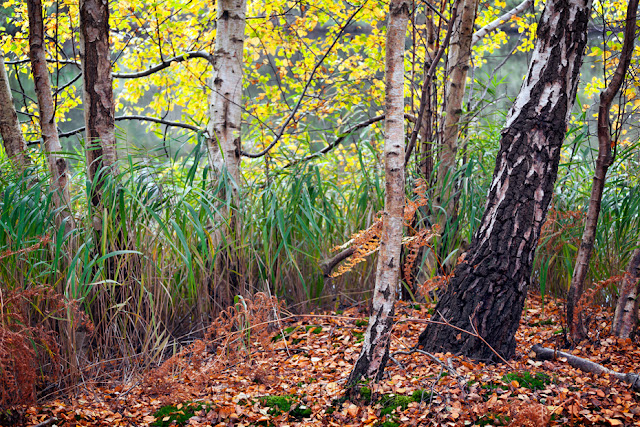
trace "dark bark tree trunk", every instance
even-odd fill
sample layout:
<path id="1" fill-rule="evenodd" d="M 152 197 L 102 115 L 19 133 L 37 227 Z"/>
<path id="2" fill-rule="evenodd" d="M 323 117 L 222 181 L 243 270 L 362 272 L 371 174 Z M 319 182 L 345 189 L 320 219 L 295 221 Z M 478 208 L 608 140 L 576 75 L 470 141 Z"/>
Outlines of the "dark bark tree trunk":
<path id="1" fill-rule="evenodd" d="M 513 357 L 515 350 L 515 338 L 530 279 L 535 249 L 552 194 L 567 124 L 575 98 L 587 34 L 587 25 L 590 14 L 590 0 L 548 0 L 538 27 L 536 44 L 528 72 L 519 94 L 509 112 L 503 133 L 486 207 L 480 226 L 468 250 L 466 260 L 456 267 L 454 276 L 437 304 L 435 320 L 441 315 L 454 326 L 470 331 L 475 327 L 482 338 L 505 358 Z M 498 357 L 482 340 L 460 332 L 446 325 L 429 324 L 420 336 L 418 346 L 427 350 L 457 353 L 479 360 L 498 361 Z"/>
<path id="2" fill-rule="evenodd" d="M 30 164 L 30 160 L 26 152 L 26 142 L 22 133 L 14 105 L 8 78 L 6 71 L 2 52 L 0 52 L 0 134 L 2 137 L 4 147 L 8 157 L 12 160 L 17 167 L 22 170 Z"/>
<path id="3" fill-rule="evenodd" d="M 621 87 L 630 64 L 634 48 L 638 0 L 631 0 L 628 4 L 624 40 L 618 65 L 608 86 L 600 95 L 600 102 L 598 116 L 598 154 L 585 226 L 581 242 L 576 259 L 576 265 L 573 275 L 567 299 L 567 319 L 570 340 L 577 343 L 585 338 L 587 334 L 580 313 L 576 310 L 583 291 L 595 240 L 595 236 L 607 172 L 613 162 L 612 151 L 612 143 L 610 129 L 610 111 L 612 102 Z"/>
<path id="4" fill-rule="evenodd" d="M 351 388 L 362 378 L 381 379 L 389 356 L 389 345 L 393 321 L 394 305 L 399 282 L 401 245 L 403 232 L 405 193 L 404 189 L 405 177 L 404 92 L 404 50 L 409 13 L 409 0 L 391 0 L 389 8 L 389 16 L 387 28 L 385 76 L 386 81 L 385 152 L 385 206 L 371 315 L 365 336 L 362 351 L 352 371 L 347 384 Z"/>
<path id="5" fill-rule="evenodd" d="M 50 170 L 54 204 L 60 213 L 56 217 L 58 222 L 66 221 L 69 227 L 73 221 L 70 211 L 70 199 L 68 185 L 68 168 L 66 159 L 60 156 L 61 149 L 55 117 L 55 107 L 51 90 L 50 76 L 47 68 L 44 36 L 43 13 L 41 0 L 28 0 L 29 38 L 29 53 L 39 110 L 39 119 L 42 136 Z"/>
<path id="6" fill-rule="evenodd" d="M 88 177 L 92 184 L 91 204 L 96 207 L 101 204 L 101 191 L 106 171 L 117 176 L 116 162 L 115 119 L 115 109 L 113 95 L 109 38 L 109 9 L 107 0 L 80 0 L 80 33 L 81 59 L 83 83 L 83 102 L 85 121 L 85 143 Z"/>
<path id="7" fill-rule="evenodd" d="M 626 277 L 625 277 L 621 286 L 613 320 L 612 333 L 619 338 L 635 338 L 637 335 L 638 321 L 638 313 L 640 300 L 637 295 L 640 293 L 640 249 L 636 249 L 629 264 Z"/>

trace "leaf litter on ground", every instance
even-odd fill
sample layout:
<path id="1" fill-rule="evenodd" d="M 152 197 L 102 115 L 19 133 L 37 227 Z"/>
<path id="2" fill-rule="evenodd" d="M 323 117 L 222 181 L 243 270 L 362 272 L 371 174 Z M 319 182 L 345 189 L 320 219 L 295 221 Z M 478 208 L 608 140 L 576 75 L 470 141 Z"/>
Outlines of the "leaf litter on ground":
<path id="1" fill-rule="evenodd" d="M 433 311 L 431 304 L 398 303 L 389 364 L 382 382 L 362 384 L 362 401 L 346 401 L 343 388 L 360 351 L 367 318 L 362 305 L 337 313 L 308 314 L 282 319 L 278 327 L 267 332 L 267 340 L 243 334 L 243 350 L 233 359 L 224 359 L 225 348 L 218 348 L 214 355 L 204 343 L 182 351 L 167 369 L 158 368 L 157 374 L 110 386 L 85 384 L 82 393 L 70 399 L 58 399 L 25 409 L 28 426 L 48 421 L 59 426 L 139 426 L 168 425 L 209 426 L 453 426 L 640 425 L 640 394 L 613 378 L 585 373 L 559 361 L 537 361 L 529 350 L 535 344 L 560 349 L 565 338 L 562 323 L 563 302 L 530 294 L 517 333 L 517 354 L 510 364 L 487 365 L 449 354 L 434 354 L 441 361 L 437 364 L 423 353 L 410 351 Z M 640 348 L 629 340 L 619 340 L 609 335 L 611 312 L 600 307 L 591 307 L 589 313 L 592 340 L 571 352 L 619 372 L 637 372 L 640 366 Z"/>

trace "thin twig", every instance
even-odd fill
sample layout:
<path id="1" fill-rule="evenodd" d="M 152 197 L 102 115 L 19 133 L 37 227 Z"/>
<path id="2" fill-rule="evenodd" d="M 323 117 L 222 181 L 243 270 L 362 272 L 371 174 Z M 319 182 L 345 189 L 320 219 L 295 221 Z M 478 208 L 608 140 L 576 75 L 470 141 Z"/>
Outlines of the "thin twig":
<path id="1" fill-rule="evenodd" d="M 303 89 L 298 101 L 289 115 L 282 125 L 276 137 L 265 149 L 258 153 L 250 153 L 242 151 L 241 154 L 246 157 L 253 158 L 258 158 L 263 156 L 269 152 L 277 143 L 284 133 L 288 125 L 297 112 L 305 96 L 306 92 L 312 83 L 315 73 L 340 39 L 348 26 L 355 16 L 360 12 L 367 2 L 366 0 L 353 12 L 353 13 L 342 27 L 332 43 L 322 57 L 315 65 Z"/>

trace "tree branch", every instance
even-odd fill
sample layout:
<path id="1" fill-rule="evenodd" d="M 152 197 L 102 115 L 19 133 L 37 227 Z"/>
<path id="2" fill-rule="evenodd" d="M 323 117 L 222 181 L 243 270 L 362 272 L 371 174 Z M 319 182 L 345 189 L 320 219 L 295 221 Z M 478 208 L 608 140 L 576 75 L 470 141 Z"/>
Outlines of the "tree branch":
<path id="1" fill-rule="evenodd" d="M 130 115 L 124 116 L 115 117 L 115 121 L 133 120 L 146 121 L 162 124 L 169 126 L 187 129 L 196 132 L 202 132 L 203 130 L 193 125 L 177 122 L 170 121 L 163 119 L 152 117 L 137 115 Z M 72 136 L 79 133 L 83 132 L 85 130 L 85 126 L 71 131 L 58 133 L 60 138 Z M 29 142 L 31 146 L 34 142 Z"/>
<path id="2" fill-rule="evenodd" d="M 475 45 L 478 41 L 491 32 L 497 29 L 502 24 L 507 22 L 514 16 L 520 13 L 530 6 L 533 2 L 533 0 L 524 0 L 524 1 L 509 11 L 505 13 L 501 16 L 478 30 L 473 34 L 472 41 L 472 45 Z"/>
<path id="3" fill-rule="evenodd" d="M 562 358 L 566 360 L 559 360 L 567 363 L 571 366 L 580 370 L 602 376 L 607 374 L 630 385 L 634 391 L 640 391 L 640 375 L 633 373 L 629 373 L 625 374 L 614 371 L 592 361 L 564 352 L 543 347 L 539 343 L 532 347 L 536 359 L 554 361 Z"/>
<path id="4" fill-rule="evenodd" d="M 354 12 L 348 19 L 346 23 L 342 27 L 332 43 L 322 57 L 315 65 L 310 75 L 296 104 L 291 112 L 280 128 L 279 132 L 273 141 L 265 149 L 258 153 L 250 153 L 243 151 L 240 152 L 243 156 L 251 158 L 258 158 L 263 156 L 269 152 L 277 143 L 283 135 L 286 128 L 295 115 L 301 104 L 317 70 L 329 54 L 340 39 L 348 26 L 356 15 L 365 6 L 366 1 L 354 11 Z"/>
<path id="5" fill-rule="evenodd" d="M 420 104 L 418 116 L 411 135 L 410 141 L 406 149 L 405 156 L 405 168 L 409 161 L 413 150 L 416 144 L 418 134 L 419 134 L 427 104 L 426 100 L 427 96 L 427 92 L 436 70 L 437 65 L 449 43 L 453 29 L 453 23 L 456 19 L 458 2 L 456 2 L 453 7 L 451 14 L 451 19 L 448 23 L 447 33 L 446 33 L 445 38 L 431 64 L 425 76 L 422 88 Z"/>
<path id="6" fill-rule="evenodd" d="M 385 115 L 383 114 L 371 118 L 355 125 L 351 127 L 341 134 L 332 142 L 320 150 L 313 153 L 303 158 L 291 162 L 282 167 L 284 168 L 289 168 L 303 162 L 306 162 L 329 152 L 339 145 L 349 136 L 353 133 L 374 123 L 384 120 Z M 405 119 L 415 123 L 416 119 L 412 114 L 405 113 Z"/>
<path id="7" fill-rule="evenodd" d="M 203 58 L 210 62 L 213 60 L 213 56 L 207 52 L 203 51 L 190 51 L 163 61 L 162 62 L 143 71 L 128 73 L 114 73 L 113 78 L 128 79 L 139 78 L 148 76 L 171 66 L 171 64 L 175 62 L 177 63 L 185 61 L 192 58 Z"/>

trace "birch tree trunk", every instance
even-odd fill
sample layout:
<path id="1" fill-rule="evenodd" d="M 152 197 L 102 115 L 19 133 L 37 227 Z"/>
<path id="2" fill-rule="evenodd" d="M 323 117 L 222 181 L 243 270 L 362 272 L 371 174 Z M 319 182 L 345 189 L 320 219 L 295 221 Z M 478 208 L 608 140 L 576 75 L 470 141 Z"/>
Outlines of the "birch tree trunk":
<path id="1" fill-rule="evenodd" d="M 640 248 L 635 250 L 628 267 L 627 274 L 621 286 L 613 320 L 612 333 L 619 338 L 634 338 L 637 336 L 639 304 L 640 300 L 637 295 L 640 293 Z"/>
<path id="2" fill-rule="evenodd" d="M 115 129 L 115 108 L 113 98 L 109 37 L 109 10 L 107 0 L 80 0 L 80 34 L 81 58 L 83 85 L 83 103 L 86 129 L 85 134 L 85 143 L 88 177 L 92 183 L 91 196 L 91 202 L 94 207 L 99 206 L 101 202 L 100 189 L 105 176 L 100 173 L 103 169 L 117 176 Z"/>
<path id="3" fill-rule="evenodd" d="M 348 384 L 351 388 L 362 378 L 381 379 L 389 354 L 389 344 L 393 321 L 394 304 L 399 283 L 401 245 L 403 230 L 405 195 L 404 187 L 405 179 L 404 92 L 404 50 L 409 12 L 409 0 L 391 0 L 389 8 L 389 16 L 387 28 L 385 76 L 386 81 L 385 152 L 385 206 L 371 315 L 365 336 L 362 351 L 349 377 Z"/>
<path id="4" fill-rule="evenodd" d="M 241 137 L 240 133 L 241 125 L 243 78 L 243 52 L 246 10 L 246 0 L 219 0 L 218 5 L 215 50 L 213 57 L 213 73 L 211 81 L 211 92 L 209 98 L 208 150 L 210 163 L 216 173 L 220 173 L 224 166 L 237 185 L 240 181 Z"/>
<path id="5" fill-rule="evenodd" d="M 444 107 L 444 122 L 442 130 L 436 186 L 435 200 L 437 205 L 444 207 L 445 215 L 439 209 L 435 209 L 439 216 L 437 221 L 441 231 L 445 231 L 445 225 L 449 219 L 455 217 L 456 208 L 454 199 L 455 185 L 453 177 L 456 170 L 456 160 L 459 124 L 462 113 L 462 105 L 465 91 L 467 74 L 470 64 L 472 40 L 478 0 L 459 0 L 458 14 L 454 23 L 452 38 L 449 47 L 447 63 L 448 63 L 446 91 L 446 97 Z"/>
<path id="6" fill-rule="evenodd" d="M 590 0 L 548 0 L 539 22 L 536 42 L 528 72 L 517 98 L 509 111 L 482 220 L 468 251 L 466 260 L 457 266 L 452 279 L 438 301 L 434 320 L 446 319 L 452 325 L 471 332 L 475 328 L 480 336 L 505 358 L 513 357 L 515 350 L 515 338 L 529 283 L 535 249 L 552 195 L 560 157 L 560 151 L 575 98 L 587 34 L 587 26 L 590 14 Z M 478 360 L 499 361 L 498 356 L 480 339 L 460 332 L 447 325 L 429 324 L 420 336 L 418 346 L 430 351 L 459 353 Z"/>
<path id="7" fill-rule="evenodd" d="M 26 142 L 22 133 L 14 105 L 8 78 L 6 71 L 2 52 L 0 52 L 0 132 L 5 150 L 8 156 L 21 171 L 30 164 L 30 160 L 26 152 Z"/>
<path id="8" fill-rule="evenodd" d="M 68 185 L 68 168 L 66 160 L 60 154 L 62 149 L 59 141 L 55 115 L 55 108 L 51 88 L 49 73 L 47 67 L 44 40 L 43 13 L 41 0 L 28 0 L 29 38 L 29 53 L 39 109 L 39 119 L 42 136 L 50 170 L 54 204 L 61 214 L 57 216 L 58 221 L 67 220 L 67 225 L 71 224 L 72 218 L 70 211 L 70 199 Z"/>
<path id="9" fill-rule="evenodd" d="M 209 122 L 207 128 L 208 137 L 207 141 L 209 162 L 212 168 L 212 183 L 226 172 L 233 181 L 230 190 L 231 194 L 220 194 L 217 198 L 226 198 L 231 201 L 228 211 L 221 210 L 217 221 L 220 225 L 213 237 L 215 246 L 220 246 L 226 240 L 225 249 L 216 257 L 216 268 L 218 275 L 227 285 L 224 291 L 226 303 L 231 303 L 233 296 L 243 292 L 241 288 L 241 271 L 243 267 L 239 260 L 238 245 L 234 244 L 240 231 L 241 226 L 235 211 L 239 205 L 238 190 L 241 180 L 240 166 L 241 158 L 241 132 L 243 77 L 243 52 L 246 11 L 246 0 L 219 0 L 218 5 L 215 49 L 212 60 L 213 71 L 211 81 L 211 92 L 209 98 Z"/>
<path id="10" fill-rule="evenodd" d="M 597 225 L 606 178 L 608 169 L 613 162 L 609 115 L 613 99 L 621 87 L 630 64 L 634 46 L 638 0 L 631 0 L 628 4 L 624 40 L 618 65 L 608 86 L 600 95 L 600 102 L 598 114 L 598 154 L 585 226 L 581 242 L 576 259 L 576 263 L 567 299 L 567 319 L 570 339 L 576 343 L 587 337 L 580 313 L 575 310 L 582 294 L 594 245 Z"/>

